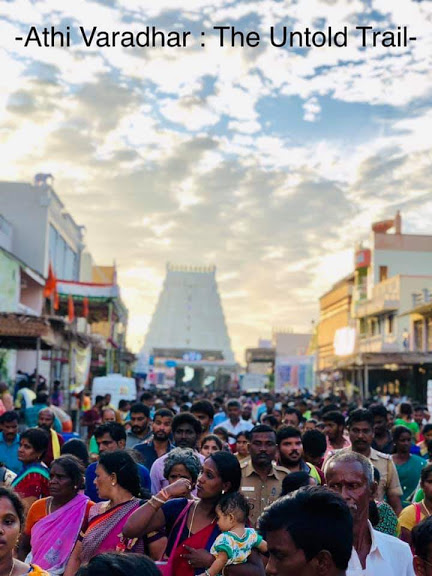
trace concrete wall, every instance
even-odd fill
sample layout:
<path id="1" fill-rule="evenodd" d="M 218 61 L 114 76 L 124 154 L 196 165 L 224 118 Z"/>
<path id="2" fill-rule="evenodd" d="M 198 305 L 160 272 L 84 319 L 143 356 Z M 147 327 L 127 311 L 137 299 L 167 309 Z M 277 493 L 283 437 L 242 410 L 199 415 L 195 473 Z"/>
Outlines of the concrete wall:
<path id="1" fill-rule="evenodd" d="M 26 183 L 0 182 L 0 211 L 14 227 L 14 235 L 12 245 L 12 252 L 19 258 L 42 275 L 47 275 L 46 266 L 48 243 L 47 229 L 48 223 L 48 194 L 41 189 L 37 189 Z"/>

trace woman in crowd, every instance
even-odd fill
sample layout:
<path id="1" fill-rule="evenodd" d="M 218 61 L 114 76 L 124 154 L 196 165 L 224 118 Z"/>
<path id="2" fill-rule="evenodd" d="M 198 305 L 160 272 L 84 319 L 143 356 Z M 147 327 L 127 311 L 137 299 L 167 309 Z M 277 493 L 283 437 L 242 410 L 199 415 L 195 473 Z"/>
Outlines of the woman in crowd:
<path id="1" fill-rule="evenodd" d="M 197 482 L 198 501 L 191 501 L 186 498 L 191 489 L 190 481 L 183 478 L 162 490 L 130 516 L 124 527 L 124 534 L 131 539 L 154 530 L 159 530 L 166 526 L 168 537 L 166 553 L 167 563 L 164 573 L 185 576 L 193 576 L 210 567 L 214 560 L 209 551 L 220 531 L 216 522 L 215 510 L 222 493 L 238 491 L 241 481 L 241 467 L 235 456 L 226 452 L 216 452 L 205 460 L 202 471 Z M 252 553 L 247 563 L 231 567 L 225 571 L 227 576 L 264 576 L 264 571 L 262 563 L 257 553 Z"/>
<path id="2" fill-rule="evenodd" d="M 147 557 L 140 554 L 133 554 L 129 555 L 110 553 L 106 553 L 92 558 L 88 564 L 80 569 L 76 576 L 105 576 L 109 575 L 122 576 L 130 576 L 136 574 L 142 576 L 160 576 L 160 572 L 154 563 Z"/>
<path id="3" fill-rule="evenodd" d="M 220 451 L 223 449 L 223 444 L 219 437 L 214 434 L 211 434 L 204 437 L 201 442 L 201 449 L 200 451 L 203 456 L 206 457 L 210 456 L 212 453 Z"/>
<path id="4" fill-rule="evenodd" d="M 61 449 L 61 455 L 65 455 L 67 454 L 75 456 L 81 462 L 86 470 L 90 463 L 89 458 L 89 453 L 85 442 L 77 438 L 73 438 L 64 443 Z"/>
<path id="5" fill-rule="evenodd" d="M 175 448 L 169 452 L 164 463 L 164 477 L 168 480 L 169 484 L 173 484 L 178 479 L 183 478 L 188 479 L 194 491 L 197 479 L 201 470 L 201 462 L 194 450 L 190 449 Z M 188 498 L 193 498 L 190 494 Z"/>
<path id="6" fill-rule="evenodd" d="M 398 527 L 398 518 L 394 511 L 388 503 L 384 501 L 371 500 L 369 504 L 369 518 L 373 526 L 376 530 L 393 536 L 399 536 Z M 378 486 L 380 482 L 380 474 L 377 468 L 373 467 L 374 475 L 374 481 Z"/>
<path id="7" fill-rule="evenodd" d="M 401 486 L 403 493 L 401 498 L 403 508 L 410 504 L 409 498 L 413 497 L 416 490 L 422 469 L 426 464 L 425 460 L 419 456 L 410 453 L 412 442 L 412 432 L 404 426 L 396 426 L 393 431 L 393 440 L 395 448 L 395 452 L 392 456 L 393 461 L 396 466 Z"/>
<path id="8" fill-rule="evenodd" d="M 137 465 L 131 456 L 125 451 L 117 451 L 113 452 L 104 452 L 100 457 L 96 470 L 96 477 L 95 482 L 99 496 L 103 501 L 93 506 L 90 514 L 88 527 L 85 533 L 81 533 L 66 567 L 65 576 L 74 576 L 81 565 L 89 562 L 91 558 L 101 553 L 113 551 L 130 550 L 138 552 L 144 552 L 144 544 L 142 540 L 131 542 L 127 541 L 122 535 L 123 527 L 128 518 L 140 505 L 141 488 Z"/>
<path id="9" fill-rule="evenodd" d="M 40 428 L 30 428 L 20 434 L 20 443 L 18 451 L 18 458 L 23 465 L 22 471 L 13 481 L 11 485 L 23 500 L 24 504 L 27 510 L 36 500 L 49 496 L 49 470 L 41 461 L 48 447 L 49 441 L 49 437 L 47 432 Z"/>
<path id="10" fill-rule="evenodd" d="M 93 504 L 88 497 L 78 493 L 83 485 L 84 469 L 78 459 L 69 455 L 64 455 L 53 461 L 50 472 L 49 488 L 51 496 L 37 501 L 32 504 L 27 516 L 25 529 L 21 539 L 18 557 L 23 560 L 33 561 L 42 568 L 46 570 L 53 576 L 62 575 L 80 533 L 87 528 L 89 513 Z"/>
<path id="11" fill-rule="evenodd" d="M 29 574 L 36 576 L 50 576 L 49 574 L 36 565 L 28 564 L 15 558 L 15 550 L 20 537 L 20 533 L 24 523 L 24 506 L 18 495 L 8 488 L 0 487 L 0 524 L 2 532 L 2 542 L 0 548 L 0 565 L 5 568 L 5 573 L 9 576 L 23 576 Z"/>
<path id="12" fill-rule="evenodd" d="M 231 450 L 229 444 L 229 436 L 228 432 L 225 428 L 221 426 L 217 426 L 213 431 L 213 434 L 217 436 L 221 441 L 223 446 L 223 450 L 226 451 L 231 452 Z"/>
<path id="13" fill-rule="evenodd" d="M 249 449 L 249 433 L 244 431 L 237 434 L 236 439 L 236 451 L 235 455 L 240 463 L 245 461 L 245 460 L 250 458 Z"/>
<path id="14" fill-rule="evenodd" d="M 402 402 L 399 406 L 399 413 L 394 423 L 396 427 L 400 426 L 404 426 L 410 429 L 412 435 L 412 439 L 415 444 L 420 433 L 420 429 L 418 425 L 415 421 L 413 417 L 414 412 L 411 404 L 406 402 Z"/>
<path id="15" fill-rule="evenodd" d="M 399 516 L 398 523 L 398 527 L 400 531 L 400 538 L 409 544 L 411 544 L 411 530 L 424 519 L 432 515 L 432 464 L 429 464 L 421 470 L 421 477 L 420 484 L 423 495 L 421 502 L 417 502 L 404 508 Z"/>
<path id="16" fill-rule="evenodd" d="M 423 440 L 418 443 L 417 445 L 420 450 L 420 454 L 423 458 L 428 459 L 428 442 L 432 440 L 432 424 L 427 424 L 423 427 L 422 432 Z"/>

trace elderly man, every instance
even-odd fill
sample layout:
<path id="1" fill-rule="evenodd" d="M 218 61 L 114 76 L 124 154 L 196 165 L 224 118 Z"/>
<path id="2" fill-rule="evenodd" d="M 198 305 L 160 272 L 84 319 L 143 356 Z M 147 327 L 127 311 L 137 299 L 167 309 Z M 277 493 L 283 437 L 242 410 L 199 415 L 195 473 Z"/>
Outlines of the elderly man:
<path id="1" fill-rule="evenodd" d="M 328 460 L 325 467 L 325 475 L 328 488 L 337 492 L 343 497 L 351 511 L 353 517 L 354 535 L 353 549 L 346 574 L 350 576 L 370 575 L 389 576 L 414 576 L 412 556 L 409 546 L 395 537 L 374 530 L 369 520 L 369 503 L 373 499 L 377 488 L 373 474 L 373 467 L 369 459 L 356 452 L 346 452 L 342 451 L 337 453 Z"/>
<path id="2" fill-rule="evenodd" d="M 266 569 L 266 576 L 344 576 L 352 552 L 353 532 L 353 523 L 349 509 L 341 497 L 324 488 L 310 487 L 296 492 L 278 500 L 265 510 L 259 521 L 259 530 L 263 532 L 268 544 L 269 558 Z"/>
<path id="3" fill-rule="evenodd" d="M 43 457 L 42 460 L 49 468 L 52 462 L 52 461 L 60 456 L 61 448 L 64 443 L 64 438 L 53 429 L 55 417 L 54 412 L 49 408 L 44 408 L 39 412 L 38 419 L 38 427 L 45 430 L 49 433 L 50 437 L 48 448 Z"/>
<path id="4" fill-rule="evenodd" d="M 373 466 L 378 469 L 380 476 L 380 480 L 377 491 L 377 500 L 381 501 L 385 498 L 398 516 L 402 510 L 401 498 L 402 492 L 397 471 L 390 455 L 382 453 L 372 448 L 372 444 L 374 437 L 374 418 L 370 410 L 358 409 L 351 413 L 348 422 L 349 435 L 351 443 L 351 447 L 342 449 L 342 452 L 348 452 L 352 451 L 360 454 L 368 458 Z"/>

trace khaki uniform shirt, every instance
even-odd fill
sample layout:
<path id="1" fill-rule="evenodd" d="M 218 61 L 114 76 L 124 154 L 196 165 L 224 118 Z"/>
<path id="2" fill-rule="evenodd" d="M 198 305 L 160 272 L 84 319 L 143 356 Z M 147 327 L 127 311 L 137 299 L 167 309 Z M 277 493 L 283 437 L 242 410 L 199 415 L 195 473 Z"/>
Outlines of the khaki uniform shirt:
<path id="1" fill-rule="evenodd" d="M 252 526 L 256 527 L 257 521 L 263 510 L 277 499 L 281 493 L 282 481 L 288 473 L 286 469 L 273 463 L 272 469 L 264 482 L 255 470 L 250 459 L 248 461 L 241 463 L 242 477 L 240 492 L 247 498 L 250 508 L 250 521 Z"/>
<path id="2" fill-rule="evenodd" d="M 380 472 L 380 480 L 377 491 L 376 500 L 380 501 L 384 501 L 384 496 L 393 495 L 401 496 L 403 492 L 400 483 L 397 471 L 390 454 L 383 453 L 371 448 L 369 459 L 374 467 Z M 342 449 L 343 452 L 352 450 L 352 447 Z"/>

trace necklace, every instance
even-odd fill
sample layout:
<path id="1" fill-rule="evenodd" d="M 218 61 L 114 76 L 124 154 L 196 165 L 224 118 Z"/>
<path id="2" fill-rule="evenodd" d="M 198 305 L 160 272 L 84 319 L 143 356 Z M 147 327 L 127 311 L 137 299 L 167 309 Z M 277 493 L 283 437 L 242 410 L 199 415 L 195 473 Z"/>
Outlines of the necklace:
<path id="1" fill-rule="evenodd" d="M 422 503 L 422 504 L 426 512 L 428 517 L 431 516 L 431 513 L 427 507 L 425 503 L 425 501 L 423 498 Z"/>
<path id="2" fill-rule="evenodd" d="M 190 538 L 193 525 L 195 515 L 197 507 L 199 503 L 199 501 L 197 501 L 194 506 L 194 509 L 192 515 L 191 521 L 188 532 L 188 538 L 189 536 Z"/>

